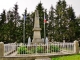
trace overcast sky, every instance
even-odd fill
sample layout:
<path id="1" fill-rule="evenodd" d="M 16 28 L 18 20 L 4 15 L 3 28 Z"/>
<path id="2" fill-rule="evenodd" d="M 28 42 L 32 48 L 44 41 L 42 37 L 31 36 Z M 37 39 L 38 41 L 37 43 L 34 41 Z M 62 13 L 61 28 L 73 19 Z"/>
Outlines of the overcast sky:
<path id="1" fill-rule="evenodd" d="M 52 4 L 55 9 L 55 6 L 58 1 L 59 0 L 0 0 L 0 14 L 4 8 L 5 9 L 7 10 L 5 11 L 11 10 L 13 8 L 16 3 L 16 1 L 19 6 L 19 10 L 20 16 L 24 11 L 26 7 L 29 13 L 30 13 L 35 10 L 35 8 L 40 1 L 43 3 L 43 7 L 47 9 L 48 9 L 48 12 Z M 80 0 L 66 0 L 67 4 L 73 7 L 74 11 L 77 17 L 78 16 L 80 15 Z"/>

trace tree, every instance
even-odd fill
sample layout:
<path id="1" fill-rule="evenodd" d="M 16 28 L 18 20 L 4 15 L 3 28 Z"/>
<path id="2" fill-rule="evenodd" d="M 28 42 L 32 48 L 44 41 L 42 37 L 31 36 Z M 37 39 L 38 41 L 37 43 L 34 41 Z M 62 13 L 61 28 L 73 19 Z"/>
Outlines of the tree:
<path id="1" fill-rule="evenodd" d="M 48 22 L 49 20 L 48 27 L 48 35 L 50 42 L 54 37 L 54 33 L 55 21 L 54 12 L 55 14 L 54 9 L 52 5 L 49 12 L 49 18 Z"/>
<path id="2" fill-rule="evenodd" d="M 56 24 L 54 30 L 55 28 L 55 35 L 54 33 L 55 37 L 55 40 L 62 41 L 64 39 L 67 41 L 73 41 L 73 40 L 75 37 L 75 27 L 74 29 L 75 25 L 75 14 L 72 8 L 73 7 L 67 7 L 66 1 L 64 0 L 63 1 L 59 0 L 57 3 L 55 11 L 56 18 L 55 16 L 56 20 L 55 22 Z"/>
<path id="3" fill-rule="evenodd" d="M 7 22 L 8 20 L 7 25 L 8 29 L 7 33 L 8 31 L 7 38 L 8 42 L 14 42 L 14 34 L 13 36 L 14 32 L 14 21 L 13 23 L 14 19 L 13 11 L 8 11 L 7 14 Z"/>
<path id="4" fill-rule="evenodd" d="M 68 36 L 66 34 L 67 29 L 66 31 L 67 27 L 66 29 L 67 24 L 67 20 L 66 11 L 67 7 L 66 9 L 67 5 L 65 0 L 62 0 L 64 1 L 59 0 L 57 3 L 55 11 L 56 17 L 55 16 L 56 21 L 55 19 L 55 25 L 56 23 L 54 30 L 55 28 L 55 35 L 54 33 L 55 37 L 55 40 L 62 41 L 64 37 Z"/>
<path id="5" fill-rule="evenodd" d="M 77 16 L 75 23 L 76 23 L 75 30 L 75 36 L 77 37 L 74 37 L 78 40 L 80 40 L 80 15 L 78 18 Z"/>
<path id="6" fill-rule="evenodd" d="M 76 38 L 75 35 L 76 29 L 75 31 L 76 25 L 76 21 L 75 17 L 76 17 L 72 7 L 69 6 L 69 8 L 67 8 L 67 12 L 69 23 L 69 28 L 68 26 L 69 30 L 69 35 L 70 41 L 72 41 Z"/>
<path id="7" fill-rule="evenodd" d="M 0 37 L 1 37 L 0 41 L 3 41 L 4 43 L 5 39 L 5 31 L 7 30 L 5 30 L 6 18 L 6 13 L 4 9 L 3 12 L 1 14 L 0 27 Z"/>
<path id="8" fill-rule="evenodd" d="M 33 38 L 33 30 L 32 32 L 33 26 L 33 21 L 31 17 L 30 13 L 26 13 L 26 9 L 25 12 L 25 13 L 27 17 L 26 20 L 26 25 L 25 23 L 26 29 L 26 40 L 28 40 L 29 37 Z M 26 42 L 27 42 L 28 41 L 26 41 Z"/>

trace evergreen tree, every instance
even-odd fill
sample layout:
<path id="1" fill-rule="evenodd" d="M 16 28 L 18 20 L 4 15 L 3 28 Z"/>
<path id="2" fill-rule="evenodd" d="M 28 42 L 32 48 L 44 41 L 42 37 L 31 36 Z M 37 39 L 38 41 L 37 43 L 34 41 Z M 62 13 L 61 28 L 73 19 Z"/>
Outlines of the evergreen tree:
<path id="1" fill-rule="evenodd" d="M 75 25 L 75 14 L 72 8 L 72 7 L 67 8 L 67 5 L 65 0 L 61 1 L 62 0 L 59 0 L 56 6 L 55 12 L 56 16 L 56 18 L 55 16 L 56 20 L 55 23 L 56 21 L 55 29 L 56 33 L 55 31 L 55 40 L 62 41 L 64 39 L 67 41 L 72 41 L 75 37 L 75 27 L 74 29 Z"/>
<path id="2" fill-rule="evenodd" d="M 55 40 L 61 41 L 62 39 L 63 41 L 63 37 L 64 39 L 67 35 L 66 36 L 66 31 L 67 27 L 66 29 L 67 24 L 67 20 L 66 11 L 67 7 L 66 9 L 67 5 L 65 0 L 62 0 L 64 1 L 59 0 L 56 6 L 55 12 L 56 16 L 55 18 L 56 18 L 55 24 L 56 22 L 55 29 Z"/>
<path id="3" fill-rule="evenodd" d="M 6 13 L 4 9 L 3 12 L 1 14 L 1 18 L 0 25 L 3 25 L 6 21 Z"/>
<path id="4" fill-rule="evenodd" d="M 7 30 L 5 30 L 6 18 L 6 13 L 4 9 L 3 12 L 1 14 L 0 27 L 0 38 L 1 36 L 0 41 L 3 41 L 4 43 L 5 39 L 5 31 Z"/>
<path id="5" fill-rule="evenodd" d="M 26 40 L 28 40 L 29 37 L 33 38 L 33 32 L 32 29 L 33 29 L 33 22 L 30 13 L 27 13 L 27 14 L 25 12 L 27 18 L 26 18 L 26 24 L 25 24 L 25 27 L 26 27 Z M 26 11 L 25 11 L 26 12 Z M 27 42 L 27 41 L 26 42 Z"/>
<path id="6" fill-rule="evenodd" d="M 54 33 L 55 21 L 54 12 L 55 14 L 54 9 L 52 5 L 49 12 L 49 18 L 48 22 L 49 20 L 48 27 L 48 35 L 50 42 L 54 37 Z"/>
<path id="7" fill-rule="evenodd" d="M 75 31 L 76 25 L 75 14 L 72 7 L 68 7 L 70 8 L 67 8 L 67 12 L 68 18 L 69 22 L 68 20 L 69 24 L 69 28 L 68 26 L 69 30 L 69 37 L 70 41 L 72 41 L 76 38 L 75 35 L 76 29 Z"/>
<path id="8" fill-rule="evenodd" d="M 75 29 L 76 29 L 75 33 L 76 39 L 80 40 L 80 16 L 76 18 L 76 24 Z"/>
<path id="9" fill-rule="evenodd" d="M 14 21 L 13 23 L 14 19 L 14 16 L 12 11 L 8 11 L 7 13 L 7 17 L 8 23 L 7 22 L 8 31 L 7 38 L 8 36 L 7 40 L 8 38 L 8 42 L 13 42 L 14 40 L 14 34 L 13 36 L 14 32 Z"/>
<path id="10" fill-rule="evenodd" d="M 13 11 L 14 17 L 14 30 L 13 28 L 14 32 L 13 34 L 14 36 L 14 42 L 18 40 L 19 40 L 18 37 L 19 36 L 18 33 L 18 23 L 20 22 L 17 22 L 21 19 L 20 18 L 18 11 L 18 5 L 16 4 L 15 3 Z"/>

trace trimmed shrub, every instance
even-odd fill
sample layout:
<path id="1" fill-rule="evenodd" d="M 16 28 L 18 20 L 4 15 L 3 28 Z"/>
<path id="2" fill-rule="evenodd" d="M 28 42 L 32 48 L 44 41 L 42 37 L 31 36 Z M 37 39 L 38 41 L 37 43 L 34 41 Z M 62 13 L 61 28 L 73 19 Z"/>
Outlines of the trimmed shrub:
<path id="1" fill-rule="evenodd" d="M 31 50 L 33 53 L 37 53 L 35 52 L 39 53 L 43 53 L 44 51 L 44 49 L 40 46 L 38 46 Z"/>
<path id="2" fill-rule="evenodd" d="M 43 53 L 44 51 L 44 49 L 40 46 L 38 46 L 37 49 L 37 53 Z"/>
<path id="3" fill-rule="evenodd" d="M 58 46 L 50 45 L 50 52 L 59 52 L 60 50 L 60 48 Z"/>
<path id="4" fill-rule="evenodd" d="M 26 54 L 27 52 L 27 48 L 25 46 L 21 46 L 19 47 L 18 48 L 18 54 Z"/>

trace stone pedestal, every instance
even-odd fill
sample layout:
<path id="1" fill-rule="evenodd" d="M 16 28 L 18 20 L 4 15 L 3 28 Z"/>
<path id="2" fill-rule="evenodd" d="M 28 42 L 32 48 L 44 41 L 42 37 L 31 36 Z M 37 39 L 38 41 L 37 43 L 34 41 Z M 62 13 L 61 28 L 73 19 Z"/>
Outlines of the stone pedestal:
<path id="1" fill-rule="evenodd" d="M 41 31 L 40 33 L 41 29 L 39 23 L 39 17 L 38 10 L 36 10 L 35 13 L 35 18 L 33 31 L 34 33 L 33 34 L 33 38 L 32 43 L 43 43 L 42 39 L 41 38 Z"/>
<path id="2" fill-rule="evenodd" d="M 0 42 L 0 49 L 1 53 L 0 51 L 0 57 L 3 57 L 4 55 L 4 43 L 2 42 Z"/>
<path id="3" fill-rule="evenodd" d="M 74 53 L 77 54 L 79 53 L 79 45 L 77 40 L 75 40 L 74 43 Z"/>

